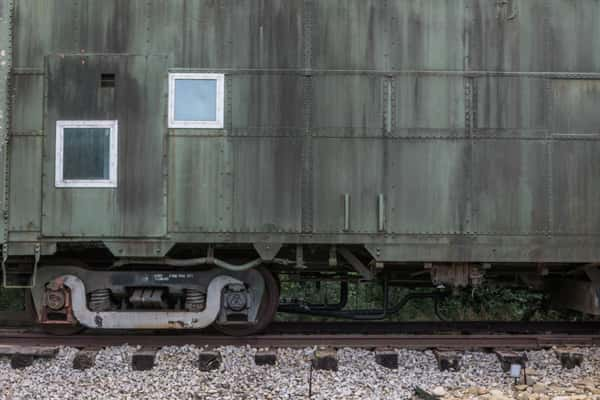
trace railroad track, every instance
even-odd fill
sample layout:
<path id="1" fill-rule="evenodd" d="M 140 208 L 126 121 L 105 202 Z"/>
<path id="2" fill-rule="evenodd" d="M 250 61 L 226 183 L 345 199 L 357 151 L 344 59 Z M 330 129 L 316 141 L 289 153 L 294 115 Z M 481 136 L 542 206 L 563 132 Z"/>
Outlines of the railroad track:
<path id="1" fill-rule="evenodd" d="M 146 346 L 191 345 L 212 347 L 226 345 L 266 347 L 293 347 L 320 346 L 376 348 L 381 347 L 396 347 L 416 349 L 443 348 L 460 350 L 505 348 L 520 349 L 537 349 L 555 346 L 578 346 L 583 347 L 600 345 L 600 322 L 575 323 L 563 322 L 535 322 L 531 323 L 501 322 L 463 322 L 441 323 L 436 322 L 404 323 L 316 323 L 274 323 L 265 334 L 245 337 L 231 337 L 211 332 L 183 331 L 176 334 L 172 332 L 122 331 L 87 331 L 78 335 L 58 336 L 46 334 L 35 328 L 6 328 L 0 330 L 0 345 L 93 347 L 116 346 L 125 344 Z"/>
<path id="2" fill-rule="evenodd" d="M 213 347 L 227 345 L 265 347 L 301 347 L 314 346 L 359 347 L 373 348 L 378 347 L 396 347 L 416 349 L 438 348 L 466 350 L 471 349 L 493 349 L 497 348 L 526 349 L 538 349 L 556 346 L 571 346 L 586 347 L 600 345 L 600 335 L 567 335 L 563 334 L 529 335 L 500 334 L 496 335 L 380 335 L 376 334 L 296 335 L 285 334 L 252 336 L 240 338 L 223 336 L 199 335 L 100 335 L 88 334 L 64 337 L 42 334 L 1 331 L 0 336 L 0 345 L 94 347 L 115 346 L 127 344 L 147 346 L 192 345 Z"/>

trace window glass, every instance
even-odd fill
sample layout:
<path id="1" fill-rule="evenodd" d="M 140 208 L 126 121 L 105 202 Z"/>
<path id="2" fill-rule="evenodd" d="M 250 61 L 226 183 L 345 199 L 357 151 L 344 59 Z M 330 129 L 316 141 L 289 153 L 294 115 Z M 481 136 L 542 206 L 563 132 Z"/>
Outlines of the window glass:
<path id="1" fill-rule="evenodd" d="M 63 180 L 108 180 L 110 177 L 110 128 L 99 128 L 75 127 L 71 128 L 65 127 L 63 135 Z"/>
<path id="2" fill-rule="evenodd" d="M 175 105 L 174 114 L 176 121 L 217 121 L 217 81 L 214 79 L 175 79 Z"/>

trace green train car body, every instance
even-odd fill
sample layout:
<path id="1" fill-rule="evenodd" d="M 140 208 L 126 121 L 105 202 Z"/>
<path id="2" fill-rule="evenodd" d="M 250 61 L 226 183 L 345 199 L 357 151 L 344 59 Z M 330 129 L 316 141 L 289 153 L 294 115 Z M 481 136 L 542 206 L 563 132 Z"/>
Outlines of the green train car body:
<path id="1" fill-rule="evenodd" d="M 264 260 L 272 259 L 281 246 L 314 245 L 356 246 L 367 251 L 376 263 L 592 263 L 600 261 L 600 83 L 600 0 L 102 0 L 0 0 L 0 127 L 3 140 L 0 204 L 5 212 L 1 222 L 5 256 L 52 255 L 66 243 L 102 243 L 116 257 L 163 257 L 179 244 L 253 245 Z M 58 121 L 118 121 L 115 179 L 105 187 L 73 187 L 57 185 Z M 222 112 L 222 123 L 207 127 L 173 126 L 170 120 L 170 74 L 215 74 L 224 76 L 216 113 Z"/>
<path id="2" fill-rule="evenodd" d="M 168 245 L 179 242 L 208 242 L 349 243 L 365 245 L 382 259 L 422 261 L 525 261 L 588 262 L 600 260 L 600 165 L 599 156 L 600 59 L 594 17 L 600 15 L 599 1 L 537 0 L 508 1 L 377 0 L 289 1 L 93 1 L 3 0 L 2 9 L 3 85 L 3 126 L 3 135 L 8 138 L 4 207 L 7 212 L 2 225 L 10 247 L 29 242 L 53 243 L 65 240 L 150 241 Z M 55 125 L 57 120 L 119 120 L 118 184 L 117 188 L 55 188 Z M 171 129 L 167 128 L 168 73 L 202 71 L 225 74 L 224 129 Z M 102 88 L 99 83 L 102 73 L 116 74 L 115 88 Z M 344 226 L 344 194 L 349 197 L 348 224 Z"/>

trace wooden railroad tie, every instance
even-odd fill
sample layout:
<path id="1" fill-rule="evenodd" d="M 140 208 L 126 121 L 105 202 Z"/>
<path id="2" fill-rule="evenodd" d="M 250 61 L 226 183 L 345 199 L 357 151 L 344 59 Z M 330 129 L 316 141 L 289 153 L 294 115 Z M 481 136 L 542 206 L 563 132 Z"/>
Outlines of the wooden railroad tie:
<path id="1" fill-rule="evenodd" d="M 6 356 L 10 357 L 10 364 L 13 369 L 21 369 L 32 365 L 34 360 L 40 358 L 48 359 L 49 358 L 54 358 L 58 353 L 58 347 L 25 346 L 10 346 L 0 345 L 0 356 Z"/>

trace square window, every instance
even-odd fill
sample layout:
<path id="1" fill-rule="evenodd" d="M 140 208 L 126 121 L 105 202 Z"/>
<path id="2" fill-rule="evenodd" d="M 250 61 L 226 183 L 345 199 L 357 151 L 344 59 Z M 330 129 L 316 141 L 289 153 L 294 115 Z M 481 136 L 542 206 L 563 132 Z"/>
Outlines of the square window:
<path id="1" fill-rule="evenodd" d="M 224 74 L 186 73 L 174 73 L 169 75 L 169 128 L 211 128 L 216 129 L 223 128 Z"/>
<path id="2" fill-rule="evenodd" d="M 118 125 L 117 121 L 56 121 L 56 171 L 55 183 L 57 187 L 117 187 L 117 133 Z"/>

